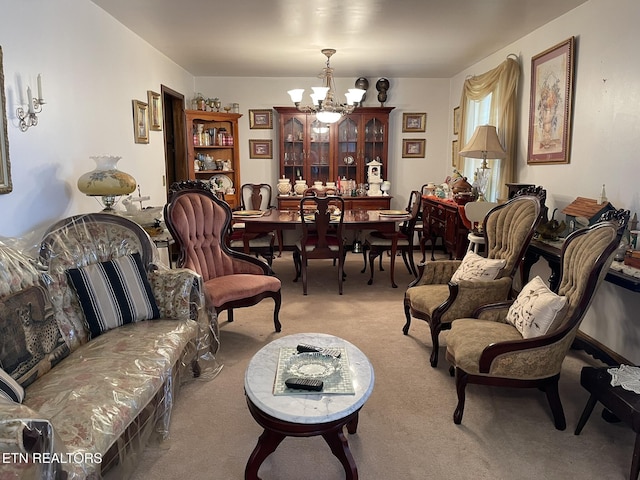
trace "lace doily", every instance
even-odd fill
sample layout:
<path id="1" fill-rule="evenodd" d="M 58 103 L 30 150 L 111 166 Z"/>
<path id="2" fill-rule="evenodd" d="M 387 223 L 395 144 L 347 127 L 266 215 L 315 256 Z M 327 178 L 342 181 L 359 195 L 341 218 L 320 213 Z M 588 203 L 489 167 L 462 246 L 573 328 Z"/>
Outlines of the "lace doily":
<path id="1" fill-rule="evenodd" d="M 636 393 L 640 393 L 640 367 L 625 365 L 620 365 L 620 368 L 611 368 L 607 370 L 612 377 L 611 386 L 620 386 L 626 390 L 635 392 Z"/>

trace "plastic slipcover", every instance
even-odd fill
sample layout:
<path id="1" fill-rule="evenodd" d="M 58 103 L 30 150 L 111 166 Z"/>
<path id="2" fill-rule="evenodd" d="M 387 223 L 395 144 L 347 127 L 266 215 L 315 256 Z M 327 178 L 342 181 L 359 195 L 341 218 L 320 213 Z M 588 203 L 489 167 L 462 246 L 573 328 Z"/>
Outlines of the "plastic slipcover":
<path id="1" fill-rule="evenodd" d="M 189 378 L 212 380 L 223 366 L 215 360 L 219 342 L 217 318 L 214 309 L 206 309 L 200 276 L 188 269 L 171 269 L 161 261 L 157 249 L 148 234 L 136 224 L 119 216 L 101 213 L 70 217 L 51 226 L 44 233 L 35 231 L 20 238 L 0 238 L 0 302 L 34 285 L 45 285 L 55 318 L 70 353 L 26 388 L 23 405 L 0 399 L 0 478 L 38 478 L 99 479 L 109 468 L 119 478 L 127 478 L 134 468 L 137 456 L 149 443 L 166 445 L 174 399 L 182 383 Z M 67 282 L 65 270 L 108 260 L 134 252 L 140 252 L 161 315 L 159 319 L 121 326 L 90 340 L 75 293 Z"/>

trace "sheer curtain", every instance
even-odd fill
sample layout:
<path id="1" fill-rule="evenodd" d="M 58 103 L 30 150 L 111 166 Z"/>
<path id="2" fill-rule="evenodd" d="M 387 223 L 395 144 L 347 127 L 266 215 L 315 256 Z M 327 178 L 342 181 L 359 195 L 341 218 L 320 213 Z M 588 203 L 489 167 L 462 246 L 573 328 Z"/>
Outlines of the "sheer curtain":
<path id="1" fill-rule="evenodd" d="M 465 80 L 460 103 L 460 111 L 461 121 L 459 135 L 461 149 L 466 145 L 475 130 L 476 126 L 487 124 L 496 126 L 499 138 L 507 153 L 507 157 L 501 160 L 495 159 L 487 159 L 491 172 L 490 188 L 486 200 L 494 201 L 498 198 L 507 199 L 507 188 L 505 184 L 514 181 L 516 155 L 517 129 L 516 103 L 517 85 L 520 74 L 520 65 L 518 60 L 510 55 L 504 62 L 494 69 L 480 75 L 471 77 Z M 473 175 L 480 162 L 474 159 L 458 156 L 455 167 L 469 178 L 473 180 Z"/>

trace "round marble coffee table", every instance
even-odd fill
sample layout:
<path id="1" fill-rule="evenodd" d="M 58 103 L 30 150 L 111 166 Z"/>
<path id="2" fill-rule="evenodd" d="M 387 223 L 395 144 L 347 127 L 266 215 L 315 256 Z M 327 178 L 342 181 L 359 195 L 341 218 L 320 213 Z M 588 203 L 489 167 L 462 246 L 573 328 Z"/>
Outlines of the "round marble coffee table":
<path id="1" fill-rule="evenodd" d="M 288 335 L 270 343 L 257 352 L 251 360 L 245 374 L 245 391 L 248 407 L 253 417 L 264 429 L 247 463 L 245 470 L 245 479 L 259 480 L 258 471 L 263 461 L 275 450 L 286 436 L 305 437 L 322 435 L 334 455 L 339 459 L 345 470 L 347 480 L 356 480 L 358 476 L 356 465 L 343 432 L 345 425 L 350 434 L 356 433 L 359 411 L 370 395 L 374 384 L 374 372 L 372 366 L 364 353 L 348 341 L 331 335 L 316 333 Z M 338 347 L 346 350 L 354 394 L 335 394 L 322 392 L 292 395 L 274 395 L 274 382 L 277 371 L 280 349 L 290 347 L 295 348 L 300 342 L 322 347 Z"/>

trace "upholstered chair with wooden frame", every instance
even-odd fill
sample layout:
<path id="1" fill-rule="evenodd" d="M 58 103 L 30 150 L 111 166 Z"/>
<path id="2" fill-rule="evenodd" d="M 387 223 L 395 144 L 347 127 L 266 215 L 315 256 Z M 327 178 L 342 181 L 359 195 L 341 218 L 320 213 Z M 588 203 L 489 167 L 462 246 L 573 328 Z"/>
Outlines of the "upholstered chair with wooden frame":
<path id="1" fill-rule="evenodd" d="M 546 193 L 540 186 L 520 192 L 509 201 L 492 209 L 484 219 L 483 230 L 485 241 L 486 264 L 493 264 L 496 272 L 492 277 L 487 279 L 486 271 L 477 276 L 455 273 L 463 263 L 468 264 L 465 260 L 441 260 L 418 264 L 419 278 L 411 284 L 405 293 L 404 304 L 406 323 L 403 328 L 403 334 L 408 335 L 412 317 L 426 321 L 430 328 L 432 347 L 430 363 L 433 368 L 437 366 L 439 351 L 439 335 L 442 330 L 449 329 L 454 319 L 468 317 L 475 309 L 484 304 L 507 300 L 511 295 L 513 279 L 537 226 L 540 221 Z M 481 270 L 485 266 L 477 265 L 475 270 Z"/>
<path id="2" fill-rule="evenodd" d="M 273 298 L 275 305 L 273 318 L 276 333 L 281 330 L 279 315 L 281 303 L 281 283 L 267 263 L 244 253 L 231 250 L 226 242 L 232 215 L 229 205 L 215 196 L 204 182 L 196 181 L 175 182 L 171 187 L 169 201 L 164 210 L 164 219 L 171 234 L 179 247 L 178 266 L 193 270 L 202 276 L 206 299 L 215 309 L 218 314 L 223 311 L 227 311 L 228 322 L 233 322 L 233 309 L 255 305 L 266 298 Z"/>
<path id="3" fill-rule="evenodd" d="M 573 232 L 564 242 L 561 252 L 561 273 L 556 292 L 550 292 L 543 283 L 542 289 L 531 286 L 540 281 L 539 277 L 526 285 L 516 299 L 480 307 L 471 318 L 455 319 L 447 338 L 446 358 L 455 372 L 458 403 L 453 416 L 455 424 L 461 424 L 465 403 L 465 390 L 468 383 L 523 388 L 535 387 L 545 392 L 556 429 L 563 430 L 567 427 L 558 389 L 558 384 L 563 361 L 575 338 L 577 331 L 598 287 L 606 275 L 629 218 L 629 211 L 614 210 L 605 213 L 600 221 L 590 227 Z M 552 305 L 562 298 L 564 303 L 553 309 Z"/>
<path id="4" fill-rule="evenodd" d="M 413 190 L 410 194 L 406 211 L 410 214 L 410 218 L 401 224 L 399 230 L 397 244 L 397 249 L 401 252 L 404 263 L 410 274 L 417 276 L 417 271 L 413 257 L 414 243 L 414 238 L 421 205 L 421 193 Z M 392 243 L 392 239 L 390 235 L 383 232 L 373 231 L 366 234 L 363 246 L 363 251 L 364 267 L 361 271 L 362 274 L 366 271 L 367 263 L 367 251 L 370 268 L 370 278 L 368 281 L 369 286 L 373 283 L 374 269 L 374 262 L 376 257 L 379 257 L 379 270 L 383 271 L 382 261 L 383 253 L 391 249 Z"/>
<path id="5" fill-rule="evenodd" d="M 296 273 L 295 282 L 302 276 L 303 294 L 307 296 L 307 273 L 308 259 L 333 259 L 338 265 L 339 294 L 343 295 L 343 286 L 345 251 L 345 241 L 343 233 L 344 211 L 344 200 L 338 196 L 323 196 L 307 195 L 300 200 L 300 213 L 302 229 L 302 238 L 296 242 L 293 256 Z"/>
<path id="6" fill-rule="evenodd" d="M 277 233 L 279 245 L 280 253 L 281 254 L 283 244 L 282 237 L 282 230 L 264 233 L 246 234 L 242 220 L 244 214 L 253 214 L 256 212 L 263 212 L 276 207 L 271 206 L 272 196 L 272 189 L 270 185 L 265 183 L 256 184 L 248 183 L 242 185 L 240 190 L 241 206 L 240 210 L 234 211 L 234 220 L 231 226 L 231 231 L 228 240 L 230 247 L 235 250 L 262 256 L 266 260 L 269 265 L 272 265 L 274 254 L 274 244 L 275 236 Z"/>

